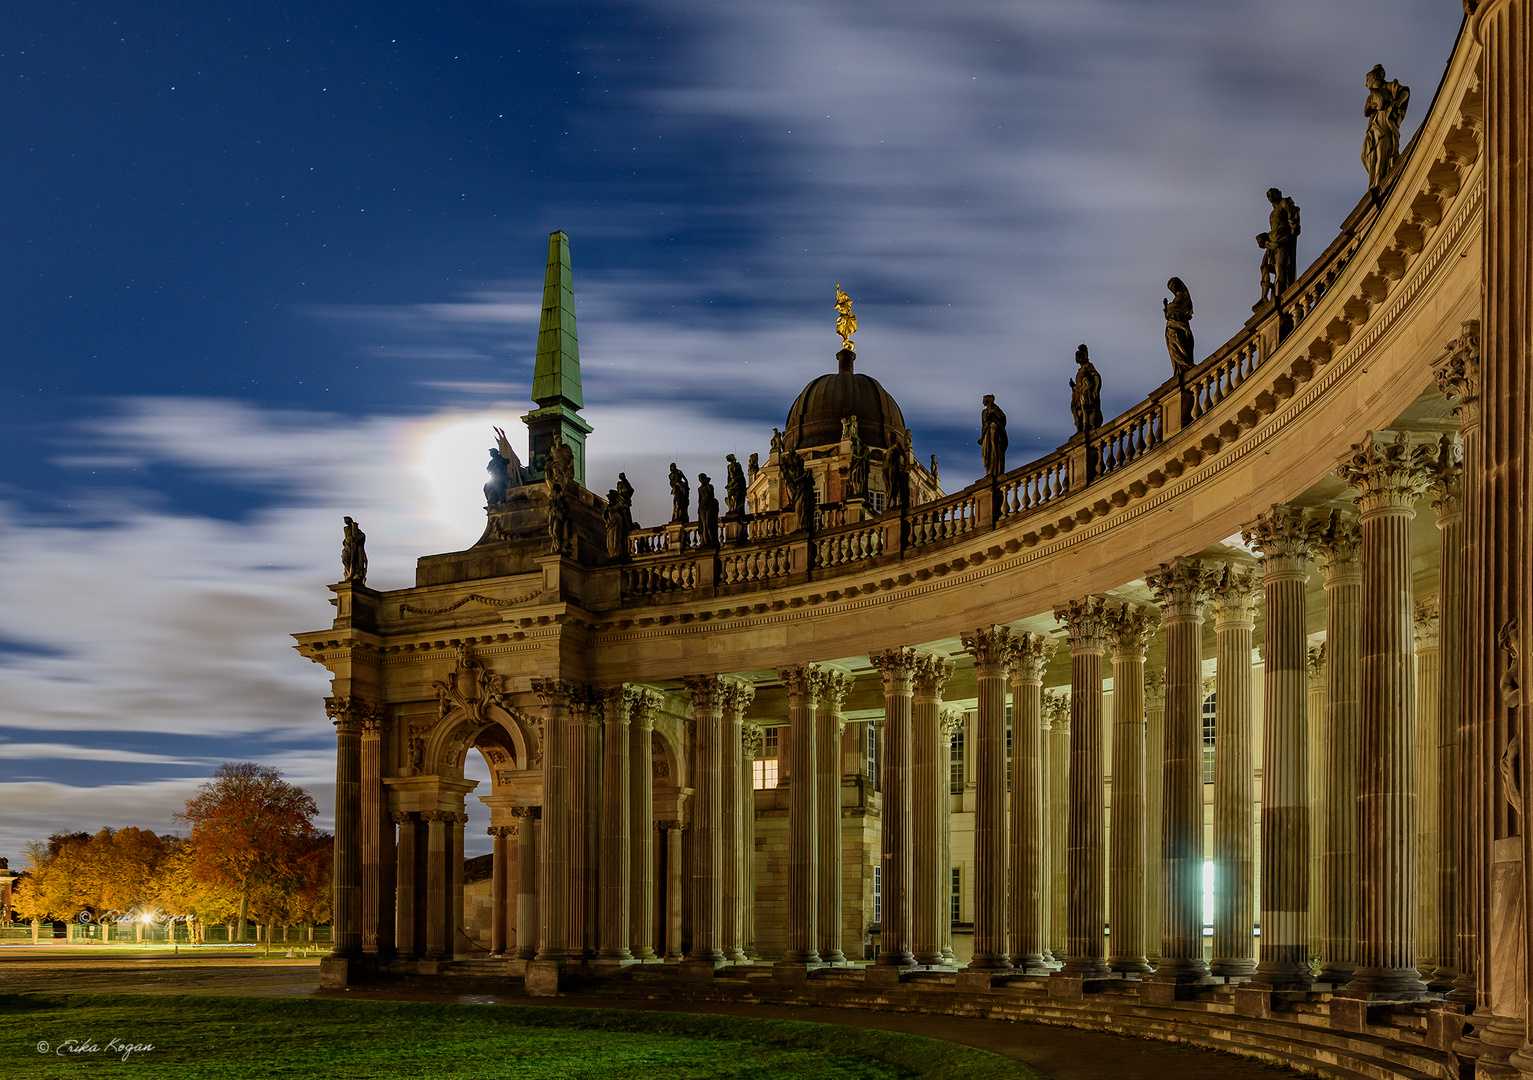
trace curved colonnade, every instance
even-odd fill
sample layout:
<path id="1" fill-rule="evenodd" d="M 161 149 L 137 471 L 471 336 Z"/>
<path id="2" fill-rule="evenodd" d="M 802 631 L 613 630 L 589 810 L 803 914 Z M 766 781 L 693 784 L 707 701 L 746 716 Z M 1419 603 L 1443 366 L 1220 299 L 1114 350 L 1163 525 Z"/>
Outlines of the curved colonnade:
<path id="1" fill-rule="evenodd" d="M 800 530 L 786 511 L 745 519 L 716 549 L 689 545 L 695 525 L 640 531 L 624 559 L 572 558 L 517 539 L 422 560 L 418 587 L 389 593 L 337 584 L 335 626 L 298 637 L 301 652 L 332 670 L 338 740 L 336 949 L 325 978 L 520 978 L 534 994 L 586 979 L 595 991 L 816 1002 L 1041 1020 L 1196 1042 L 1351 1075 L 1515 1075 L 1525 1064 L 1527 962 L 1515 691 L 1522 576 L 1527 335 L 1527 164 L 1517 152 L 1530 128 L 1526 4 L 1500 0 L 1471 15 L 1430 113 L 1381 191 L 1363 200 L 1324 255 L 1222 349 L 1124 415 L 1042 459 L 906 512 Z M 856 804 L 876 819 L 879 945 L 870 965 L 849 962 L 842 873 L 847 724 L 876 726 L 877 791 Z M 495 961 L 462 962 L 463 757 L 473 747 L 491 764 Z M 959 963 L 948 911 L 955 805 L 972 816 L 972 952 Z M 1211 665 L 1216 706 L 1212 845 L 1205 842 L 1204 708 Z M 968 740 L 973 798 L 954 804 L 949 787 L 954 732 Z M 1211 947 L 1205 957 L 1202 874 L 1207 849 L 1218 875 Z M 776 785 L 752 777 L 768 736 L 778 745 Z M 548 496 L 535 484 L 521 513 L 546 522 Z"/>

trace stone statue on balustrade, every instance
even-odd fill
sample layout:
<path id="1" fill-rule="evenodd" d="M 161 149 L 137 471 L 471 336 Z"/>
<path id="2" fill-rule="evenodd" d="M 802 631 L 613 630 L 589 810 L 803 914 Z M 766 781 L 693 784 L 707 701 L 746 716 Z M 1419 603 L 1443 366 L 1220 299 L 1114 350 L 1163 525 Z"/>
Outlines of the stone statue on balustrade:
<path id="1" fill-rule="evenodd" d="M 1259 268 L 1261 288 L 1260 300 L 1253 306 L 1253 310 L 1259 309 L 1270 300 L 1275 299 L 1274 281 L 1273 279 L 1275 258 L 1270 241 L 1270 233 L 1264 231 L 1256 235 L 1256 242 L 1263 252 Z"/>
<path id="2" fill-rule="evenodd" d="M 556 435 L 548 451 L 544 465 L 545 478 L 551 489 L 569 494 L 575 485 L 575 468 L 574 451 L 563 439 L 561 435 Z"/>
<path id="3" fill-rule="evenodd" d="M 548 511 L 549 553 L 572 558 L 575 556 L 575 528 L 569 495 L 564 487 L 558 487 L 550 498 Z"/>
<path id="4" fill-rule="evenodd" d="M 936 454 L 930 455 L 930 472 L 934 482 L 940 482 L 938 459 Z"/>
<path id="5" fill-rule="evenodd" d="M 1077 377 L 1069 381 L 1072 392 L 1071 408 L 1078 433 L 1087 434 L 1101 426 L 1103 418 L 1101 407 L 1101 377 L 1090 360 L 1087 345 L 1083 343 L 1078 348 L 1075 358 L 1078 368 Z"/>
<path id="6" fill-rule="evenodd" d="M 769 446 L 769 454 L 781 454 L 784 449 L 784 438 L 782 432 L 778 429 L 774 427 Z"/>
<path id="7" fill-rule="evenodd" d="M 885 487 L 888 497 L 888 510 L 901 513 L 908 511 L 911 504 L 910 474 L 912 466 L 912 459 L 908 438 L 896 431 L 891 438 L 891 444 L 885 457 Z"/>
<path id="8" fill-rule="evenodd" d="M 844 433 L 850 444 L 850 458 L 848 467 L 846 499 L 865 499 L 868 493 L 871 456 L 868 446 L 861 438 L 858 429 L 856 416 L 851 416 L 845 421 L 847 429 Z"/>
<path id="9" fill-rule="evenodd" d="M 635 490 L 626 477 L 625 473 L 620 471 L 617 482 L 616 491 L 618 503 L 625 511 L 627 523 L 630 529 L 637 526 L 632 517 L 632 507 Z"/>
<path id="10" fill-rule="evenodd" d="M 627 553 L 627 539 L 631 524 L 629 509 L 622 504 L 620 492 L 614 488 L 609 493 L 606 505 L 603 512 L 607 553 L 609 557 L 616 559 L 624 557 Z"/>
<path id="11" fill-rule="evenodd" d="M 1005 414 L 995 402 L 994 395 L 985 395 L 982 402 L 981 433 L 978 443 L 981 447 L 983 464 L 986 476 L 995 477 L 1005 472 L 1005 458 L 1008 445 Z"/>
<path id="12" fill-rule="evenodd" d="M 711 480 L 707 474 L 699 474 L 697 491 L 698 535 L 699 547 L 708 548 L 719 546 L 719 504 Z"/>
<path id="13" fill-rule="evenodd" d="M 1368 173 L 1370 191 L 1380 190 L 1399 153 L 1400 129 L 1409 102 L 1410 90 L 1395 80 L 1387 80 L 1384 68 L 1377 64 L 1364 76 L 1368 92 L 1365 102 L 1365 117 L 1368 125 L 1360 157 Z"/>
<path id="14" fill-rule="evenodd" d="M 743 516 L 745 512 L 747 484 L 744 471 L 733 453 L 726 455 L 727 463 L 725 497 L 728 517 L 735 518 Z"/>
<path id="15" fill-rule="evenodd" d="M 796 451 L 790 449 L 784 453 L 781 462 L 783 481 L 789 509 L 796 518 L 795 528 L 800 530 L 812 527 L 815 502 L 815 492 L 812 474 L 806 468 L 802 458 Z"/>
<path id="16" fill-rule="evenodd" d="M 759 457 L 759 453 L 752 453 L 749 457 L 747 466 L 749 478 L 753 481 L 760 468 Z"/>
<path id="17" fill-rule="evenodd" d="M 685 523 L 689 517 L 690 488 L 685 475 L 680 471 L 674 461 L 670 464 L 669 483 L 673 498 L 673 512 L 672 523 Z"/>
<path id="18" fill-rule="evenodd" d="M 350 516 L 344 516 L 343 521 L 343 540 L 341 552 L 343 567 L 343 581 L 348 584 L 357 585 L 365 585 L 367 566 L 367 556 L 365 550 L 365 534 Z"/>
<path id="19" fill-rule="evenodd" d="M 1265 194 L 1273 208 L 1269 215 L 1269 230 L 1267 234 L 1267 246 L 1272 254 L 1272 271 L 1274 283 L 1274 297 L 1279 299 L 1296 281 L 1296 242 L 1301 230 L 1300 210 L 1291 197 L 1285 197 L 1278 188 L 1270 188 Z"/>
<path id="20" fill-rule="evenodd" d="M 486 469 L 490 478 L 483 487 L 487 504 L 492 506 L 504 503 L 510 491 L 526 485 L 526 472 L 516 453 L 509 443 L 503 429 L 495 426 L 496 446 L 489 449 L 490 459 Z"/>
<path id="21" fill-rule="evenodd" d="M 1163 311 L 1166 321 L 1166 342 L 1173 369 L 1179 385 L 1184 384 L 1186 375 L 1195 366 L 1194 339 L 1190 324 L 1193 313 L 1193 306 L 1188 289 L 1180 277 L 1172 277 L 1167 284 L 1167 288 L 1172 294 L 1171 298 L 1163 301 Z"/>

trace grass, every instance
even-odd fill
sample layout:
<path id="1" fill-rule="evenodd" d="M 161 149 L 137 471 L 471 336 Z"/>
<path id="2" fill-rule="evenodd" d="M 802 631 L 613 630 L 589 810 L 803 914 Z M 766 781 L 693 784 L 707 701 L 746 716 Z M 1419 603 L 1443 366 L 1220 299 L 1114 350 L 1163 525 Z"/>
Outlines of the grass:
<path id="1" fill-rule="evenodd" d="M 918 1077 L 939 1080 L 996 1080 L 1033 1077 L 1024 1067 L 993 1054 L 915 1036 L 803 1022 L 640 1011 L 239 997 L 0 994 L 0 1057 L 6 1078 L 68 1078 L 93 1075 L 129 1078 L 362 1078 L 429 1077 L 435 1080 L 623 1080 L 634 1078 L 818 1080 L 892 1080 Z M 116 1045 L 153 1044 L 124 1056 Z"/>

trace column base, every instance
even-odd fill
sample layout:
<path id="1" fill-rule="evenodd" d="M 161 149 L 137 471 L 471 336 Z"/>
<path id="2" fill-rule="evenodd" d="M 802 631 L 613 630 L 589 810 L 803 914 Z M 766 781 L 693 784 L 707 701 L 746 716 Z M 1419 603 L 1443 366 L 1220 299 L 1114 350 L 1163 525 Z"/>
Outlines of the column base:
<path id="1" fill-rule="evenodd" d="M 976 955 L 969 961 L 967 968 L 971 971 L 1008 971 L 1012 969 L 1010 961 L 1004 956 L 982 956 Z"/>
<path id="2" fill-rule="evenodd" d="M 1227 980 L 1248 978 L 1257 972 L 1258 966 L 1255 960 L 1250 958 L 1216 958 L 1209 964 L 1209 975 L 1222 977 Z"/>
<path id="3" fill-rule="evenodd" d="M 1379 970 L 1359 969 L 1345 989 L 1336 992 L 1340 995 L 1382 1002 L 1391 1002 L 1419 1000 L 1433 996 L 1412 969 L 1400 971 L 1387 969 Z"/>
<path id="4" fill-rule="evenodd" d="M 1112 970 L 1104 959 L 1099 958 L 1085 957 L 1071 957 L 1057 973 L 1062 976 L 1084 979 L 1100 979 L 1112 976 Z"/>
<path id="5" fill-rule="evenodd" d="M 1126 959 L 1113 959 L 1108 961 L 1108 966 L 1111 971 L 1121 974 L 1145 974 L 1153 971 L 1147 961 L 1141 958 L 1130 958 Z"/>
<path id="6" fill-rule="evenodd" d="M 531 996 L 558 996 L 564 960 L 538 959 L 528 962 L 524 982 L 526 992 Z"/>
<path id="7" fill-rule="evenodd" d="M 346 956 L 329 955 L 320 960 L 319 985 L 321 989 L 341 989 L 350 985 L 353 973 L 352 968 L 352 959 Z"/>

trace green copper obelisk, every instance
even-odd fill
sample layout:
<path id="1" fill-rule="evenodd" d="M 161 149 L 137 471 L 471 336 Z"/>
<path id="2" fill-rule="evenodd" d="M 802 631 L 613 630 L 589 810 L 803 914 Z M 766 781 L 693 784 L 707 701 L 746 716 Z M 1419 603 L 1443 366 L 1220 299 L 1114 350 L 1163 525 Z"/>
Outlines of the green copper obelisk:
<path id="1" fill-rule="evenodd" d="M 529 430 L 529 478 L 542 479 L 547 453 L 557 435 L 574 451 L 575 480 L 585 486 L 585 439 L 593 429 L 578 413 L 583 404 L 568 236 L 562 231 L 554 231 L 550 236 L 534 376 L 531 397 L 538 407 L 522 417 Z"/>

